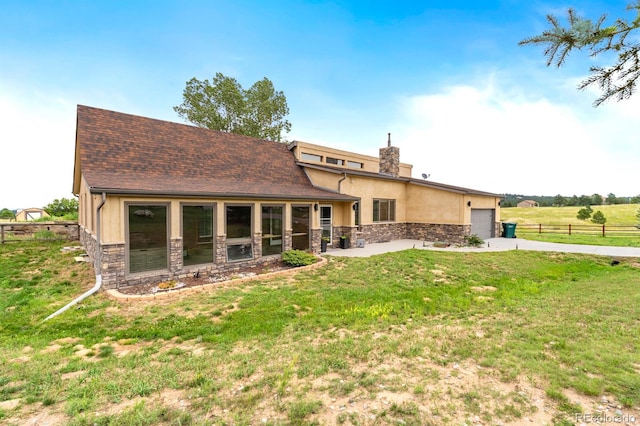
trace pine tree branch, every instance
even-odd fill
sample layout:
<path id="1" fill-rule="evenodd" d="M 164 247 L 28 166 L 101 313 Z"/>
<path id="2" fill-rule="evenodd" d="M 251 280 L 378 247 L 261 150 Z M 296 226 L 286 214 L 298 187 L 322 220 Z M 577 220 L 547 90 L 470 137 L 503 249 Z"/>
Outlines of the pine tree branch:
<path id="1" fill-rule="evenodd" d="M 544 55 L 547 59 L 547 66 L 554 65 L 558 67 L 562 66 L 570 53 L 575 50 L 586 50 L 592 58 L 606 52 L 618 52 L 618 57 L 616 63 L 609 67 L 591 67 L 591 75 L 577 86 L 582 90 L 596 83 L 603 93 L 594 103 L 595 107 L 610 99 L 622 100 L 627 99 L 633 95 L 636 89 L 636 83 L 640 76 L 640 44 L 628 41 L 628 36 L 640 27 L 640 0 L 627 7 L 630 11 L 635 9 L 638 14 L 635 20 L 629 23 L 622 19 L 617 19 L 611 26 L 605 26 L 606 15 L 601 15 L 596 22 L 579 17 L 573 9 L 568 9 L 566 19 L 568 23 L 564 27 L 554 15 L 546 15 L 550 27 L 539 35 L 527 38 L 519 42 L 519 45 L 541 45 L 545 47 Z"/>

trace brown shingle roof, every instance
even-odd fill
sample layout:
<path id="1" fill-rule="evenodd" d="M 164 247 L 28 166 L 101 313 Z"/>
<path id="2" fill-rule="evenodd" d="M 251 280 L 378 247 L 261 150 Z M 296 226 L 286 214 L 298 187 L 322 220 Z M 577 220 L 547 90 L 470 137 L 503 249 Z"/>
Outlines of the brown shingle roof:
<path id="1" fill-rule="evenodd" d="M 79 105 L 77 115 L 76 148 L 76 166 L 93 192 L 130 193 L 147 193 L 173 195 L 284 198 L 293 199 L 321 199 L 350 200 L 354 198 L 314 187 L 285 144 L 191 126 Z"/>

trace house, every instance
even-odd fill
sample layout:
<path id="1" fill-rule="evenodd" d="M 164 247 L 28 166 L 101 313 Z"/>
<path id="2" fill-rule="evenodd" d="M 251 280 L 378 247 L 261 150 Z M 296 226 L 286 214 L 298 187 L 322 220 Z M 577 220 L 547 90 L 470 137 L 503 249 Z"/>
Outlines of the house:
<path id="1" fill-rule="evenodd" d="M 336 247 L 342 235 L 366 243 L 408 238 L 462 242 L 466 235 L 477 234 L 484 238 L 495 236 L 499 217 L 500 195 L 411 178 L 411 165 L 400 162 L 399 149 L 390 145 L 380 149 L 380 159 L 299 141 L 286 144 L 78 105 L 73 191 L 79 198 L 79 220 L 82 241 L 106 288 L 115 288 L 180 277 L 197 272 L 207 275 L 276 260 L 284 250 L 299 249 L 320 253 L 321 237 L 328 237 Z"/>
<path id="2" fill-rule="evenodd" d="M 517 207 L 528 207 L 526 208 L 533 207 L 538 207 L 539 205 L 540 204 L 536 201 L 532 200 L 524 200 L 517 203 Z"/>
<path id="3" fill-rule="evenodd" d="M 46 211 L 41 208 L 28 208 L 20 210 L 16 213 L 15 220 L 18 221 L 29 221 L 38 219 L 50 216 Z"/>

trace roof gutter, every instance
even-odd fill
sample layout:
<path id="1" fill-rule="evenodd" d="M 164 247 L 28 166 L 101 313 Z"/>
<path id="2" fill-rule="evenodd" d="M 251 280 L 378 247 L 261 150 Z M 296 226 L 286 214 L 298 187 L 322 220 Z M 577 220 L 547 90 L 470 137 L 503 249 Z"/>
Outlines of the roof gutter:
<path id="1" fill-rule="evenodd" d="M 102 277 L 101 272 L 102 264 L 101 239 L 101 210 L 106 201 L 106 193 L 102 191 L 102 199 L 96 210 L 96 226 L 97 228 L 96 233 L 97 245 L 96 243 L 97 250 L 95 262 L 96 280 L 94 286 L 89 290 L 66 305 L 44 319 L 43 322 L 55 317 L 92 295 L 99 291 L 102 285 Z"/>
<path id="2" fill-rule="evenodd" d="M 323 200 L 348 201 L 350 196 L 343 194 L 339 194 L 335 191 L 315 186 L 314 187 L 329 193 L 325 195 L 315 194 L 297 195 L 277 194 L 258 194 L 236 193 L 206 193 L 194 192 L 172 191 L 136 190 L 108 188 L 91 188 L 91 193 L 104 193 L 120 195 L 132 195 L 150 197 L 165 197 L 204 198 L 233 199 L 261 199 L 270 200 L 274 199 L 281 200 Z M 341 197 L 336 198 L 336 195 L 341 195 Z"/>

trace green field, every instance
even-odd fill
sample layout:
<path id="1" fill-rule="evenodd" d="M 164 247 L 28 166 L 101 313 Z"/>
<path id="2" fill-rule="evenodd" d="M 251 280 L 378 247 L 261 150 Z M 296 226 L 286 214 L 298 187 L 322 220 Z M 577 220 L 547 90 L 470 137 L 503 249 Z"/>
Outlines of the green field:
<path id="1" fill-rule="evenodd" d="M 589 220 L 584 221 L 576 218 L 577 215 L 582 206 L 573 206 L 571 207 L 543 207 L 527 208 L 521 207 L 501 208 L 501 217 L 502 221 L 514 222 L 525 224 L 536 224 L 565 225 L 571 224 L 578 225 L 592 224 Z M 600 210 L 605 216 L 607 220 L 606 225 L 633 226 L 638 225 L 640 221 L 636 216 L 640 208 L 640 204 L 622 204 L 618 205 L 611 205 L 591 206 L 594 212 Z"/>
<path id="2" fill-rule="evenodd" d="M 605 236 L 602 235 L 602 225 L 592 223 L 589 219 L 585 220 L 577 219 L 578 211 L 583 207 L 547 207 L 525 208 L 501 208 L 501 221 L 506 222 L 516 222 L 516 237 L 540 241 L 564 243 L 617 246 L 640 247 L 640 231 L 638 227 L 640 220 L 637 216 L 640 208 L 639 204 L 628 204 L 626 205 L 612 205 L 592 206 L 593 212 L 602 211 L 606 219 L 605 230 Z M 542 224 L 542 233 L 539 233 L 538 224 Z M 571 225 L 571 235 L 569 235 L 569 225 Z"/>
<path id="3" fill-rule="evenodd" d="M 156 300 L 117 302 L 100 293 L 44 324 L 42 319 L 94 284 L 89 264 L 73 262 L 73 254 L 60 253 L 61 244 L 16 243 L 0 247 L 0 422 L 6 424 L 135 425 L 289 425 L 334 424 L 357 425 L 575 424 L 577 414 L 593 414 L 604 405 L 614 413 L 639 418 L 640 390 L 639 259 L 625 259 L 614 267 L 606 257 L 524 251 L 471 253 L 410 250 L 366 258 L 330 258 L 328 265 L 313 271 Z"/>

